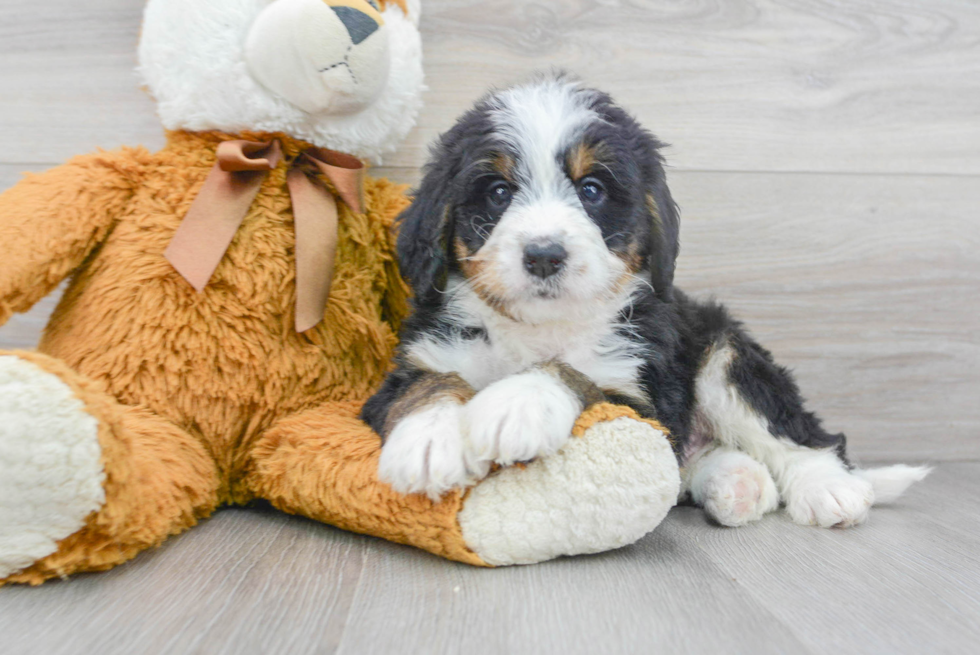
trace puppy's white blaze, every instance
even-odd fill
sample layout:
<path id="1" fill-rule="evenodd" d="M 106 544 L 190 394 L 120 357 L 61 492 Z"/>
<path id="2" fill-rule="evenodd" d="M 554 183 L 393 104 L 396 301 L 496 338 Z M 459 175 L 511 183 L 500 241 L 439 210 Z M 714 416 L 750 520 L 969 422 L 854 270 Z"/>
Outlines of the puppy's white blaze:
<path id="1" fill-rule="evenodd" d="M 722 525 L 734 527 L 759 519 L 765 514 L 776 509 L 779 503 L 779 495 L 774 482 L 766 467 L 745 453 L 723 446 L 715 449 L 701 457 L 688 467 L 686 475 L 693 500 L 700 505 L 717 521 Z"/>
<path id="2" fill-rule="evenodd" d="M 492 461 L 506 465 L 556 453 L 568 439 L 575 421 L 582 409 L 580 401 L 564 384 L 549 373 L 539 370 L 533 370 L 525 373 L 511 376 L 493 384 L 477 394 L 465 407 L 464 418 L 466 425 L 466 461 Z"/>
<path id="3" fill-rule="evenodd" d="M 468 469 L 463 456 L 463 441 L 461 427 L 461 407 L 457 402 L 446 401 L 419 410 L 403 418 L 390 432 L 382 449 L 378 469 L 379 479 L 389 484 L 396 491 L 402 493 L 426 493 L 434 502 L 446 492 L 454 488 L 470 486 L 487 474 L 489 465 L 478 465 Z"/>
<path id="4" fill-rule="evenodd" d="M 406 346 L 406 354 L 413 363 L 425 369 L 443 373 L 455 372 L 475 389 L 480 390 L 492 383 L 525 370 L 535 364 L 554 359 L 565 362 L 585 375 L 601 388 L 642 397 L 643 393 L 637 381 L 647 353 L 646 347 L 616 328 L 616 317 L 629 306 L 631 296 L 641 283 L 634 281 L 613 298 L 582 305 L 582 312 L 570 305 L 565 314 L 565 320 L 536 324 L 521 323 L 503 316 L 487 306 L 461 278 L 450 280 L 447 312 L 457 325 L 486 329 L 488 339 L 438 338 L 423 338 Z"/>
<path id="5" fill-rule="evenodd" d="M 521 153 L 519 174 L 534 182 L 537 190 L 554 190 L 565 184 L 565 176 L 556 158 L 584 129 L 589 123 L 601 119 L 589 106 L 593 93 L 581 89 L 579 83 L 565 79 L 549 79 L 511 88 L 497 93 L 491 100 L 493 108 L 489 115 L 498 135 L 513 148 Z"/>
<path id="6" fill-rule="evenodd" d="M 875 498 L 871 483 L 850 472 L 831 449 L 810 449 L 774 435 L 769 431 L 768 421 L 749 406 L 728 379 L 728 370 L 735 353 L 729 346 L 724 345 L 713 350 L 696 380 L 696 394 L 697 410 L 709 425 L 715 439 L 723 444 L 740 449 L 766 465 L 772 474 L 790 515 L 798 523 L 819 525 L 823 527 L 855 525 L 864 521 Z"/>
<path id="7" fill-rule="evenodd" d="M 626 264 L 607 249 L 599 228 L 586 214 L 574 194 L 571 200 L 551 199 L 536 201 L 526 204 L 515 203 L 502 217 L 481 250 L 486 253 L 490 274 L 499 281 L 505 290 L 503 298 L 511 314 L 529 322 L 545 320 L 553 316 L 567 316 L 568 301 L 592 305 L 597 297 L 611 294 L 626 271 Z M 523 263 L 524 251 L 528 244 L 550 241 L 560 243 L 568 254 L 561 271 L 544 282 L 526 272 Z M 553 290 L 555 297 L 540 298 L 539 293 L 544 289 Z"/>

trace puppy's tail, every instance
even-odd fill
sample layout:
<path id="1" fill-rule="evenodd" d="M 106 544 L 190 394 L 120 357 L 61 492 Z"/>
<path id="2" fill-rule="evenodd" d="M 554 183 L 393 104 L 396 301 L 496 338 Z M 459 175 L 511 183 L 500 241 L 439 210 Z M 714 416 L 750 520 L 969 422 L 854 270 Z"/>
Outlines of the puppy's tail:
<path id="1" fill-rule="evenodd" d="M 891 466 L 869 469 L 855 469 L 853 473 L 871 483 L 875 493 L 875 504 L 891 503 L 904 493 L 909 486 L 922 480 L 931 472 L 932 468 L 927 466 L 911 466 L 899 464 Z"/>

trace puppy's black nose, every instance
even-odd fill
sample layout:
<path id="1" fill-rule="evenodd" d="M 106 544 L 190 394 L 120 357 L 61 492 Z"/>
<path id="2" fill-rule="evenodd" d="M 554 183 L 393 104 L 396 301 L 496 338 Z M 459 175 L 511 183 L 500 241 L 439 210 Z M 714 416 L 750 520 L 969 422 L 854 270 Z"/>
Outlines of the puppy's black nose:
<path id="1" fill-rule="evenodd" d="M 563 246 L 557 243 L 551 242 L 542 244 L 531 244 L 525 247 L 523 260 L 525 269 L 532 275 L 545 279 L 557 273 L 562 267 L 567 257 L 567 253 Z"/>

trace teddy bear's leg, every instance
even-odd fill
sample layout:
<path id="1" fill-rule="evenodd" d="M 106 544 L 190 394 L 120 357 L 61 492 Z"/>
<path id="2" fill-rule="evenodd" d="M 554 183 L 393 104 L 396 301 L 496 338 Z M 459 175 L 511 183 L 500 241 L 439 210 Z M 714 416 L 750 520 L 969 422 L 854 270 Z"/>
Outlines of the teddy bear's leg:
<path id="1" fill-rule="evenodd" d="M 107 569 L 189 527 L 216 507 L 218 482 L 215 466 L 198 440 L 145 408 L 122 405 L 92 382 L 57 359 L 38 353 L 0 352 L 0 586 L 8 582 L 35 583 L 76 572 Z"/>
<path id="2" fill-rule="evenodd" d="M 557 454 L 526 464 L 499 470 L 466 492 L 452 491 L 435 503 L 423 494 L 401 495 L 377 478 L 381 439 L 358 418 L 359 403 L 334 403 L 309 410 L 276 422 L 255 444 L 245 481 L 251 493 L 270 500 L 276 507 L 344 528 L 416 546 L 444 557 L 476 565 L 501 565 L 539 562 L 559 556 L 607 550 L 632 543 L 657 526 L 676 501 L 680 480 L 676 460 L 664 430 L 652 422 L 639 420 L 629 408 L 603 404 L 585 410 L 572 432 L 576 435 Z"/>

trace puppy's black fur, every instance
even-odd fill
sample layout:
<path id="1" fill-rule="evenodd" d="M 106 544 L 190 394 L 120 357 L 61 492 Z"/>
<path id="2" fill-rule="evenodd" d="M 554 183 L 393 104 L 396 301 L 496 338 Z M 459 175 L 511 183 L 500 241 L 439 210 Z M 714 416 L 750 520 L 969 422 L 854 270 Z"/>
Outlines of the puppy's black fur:
<path id="1" fill-rule="evenodd" d="M 631 405 L 642 415 L 659 420 L 671 431 L 677 454 L 681 459 L 692 436 L 695 407 L 695 380 L 711 349 L 725 343 L 736 353 L 727 373 L 743 399 L 768 422 L 771 433 L 812 448 L 834 447 L 845 462 L 845 437 L 825 432 L 816 416 L 804 409 L 803 400 L 791 376 L 719 303 L 695 301 L 672 286 L 679 241 L 679 214 L 667 186 L 661 150 L 664 145 L 603 93 L 590 91 L 591 109 L 602 118 L 586 127 L 579 142 L 604 163 L 593 172 L 606 189 L 609 200 L 600 207 L 585 206 L 590 217 L 599 227 L 610 251 L 634 254 L 638 273 L 651 282 L 634 295 L 632 305 L 618 317 L 623 337 L 641 341 L 649 353 L 638 377 L 644 398 L 611 392 L 609 399 Z M 435 145 L 413 204 L 401 215 L 398 248 L 402 273 L 415 291 L 414 313 L 403 325 L 397 368 L 365 406 L 361 417 L 382 435 L 389 407 L 425 373 L 404 357 L 404 347 L 423 336 L 455 336 L 470 339 L 489 339 L 487 332 L 479 326 L 458 325 L 445 311 L 447 277 L 462 274 L 454 243 L 459 239 L 472 253 L 479 249 L 499 217 L 486 203 L 487 180 L 508 179 L 500 164 L 521 156 L 499 136 L 490 115 L 494 105 L 491 96 L 470 109 Z"/>

